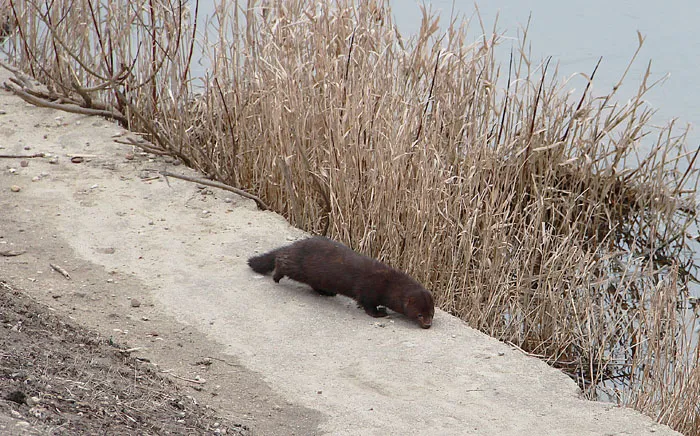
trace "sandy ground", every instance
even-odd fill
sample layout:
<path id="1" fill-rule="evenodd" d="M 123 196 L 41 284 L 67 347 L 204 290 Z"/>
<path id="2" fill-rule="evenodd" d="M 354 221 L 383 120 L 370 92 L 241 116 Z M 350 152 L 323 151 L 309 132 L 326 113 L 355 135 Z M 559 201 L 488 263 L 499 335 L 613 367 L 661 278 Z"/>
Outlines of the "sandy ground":
<path id="1" fill-rule="evenodd" d="M 54 164 L 49 157 L 25 159 L 29 166 L 22 167 L 19 159 L 0 159 L 0 251 L 25 251 L 20 256 L 0 257 L 0 277 L 75 322 L 137 349 L 133 354 L 149 360 L 158 370 L 188 387 L 195 398 L 261 435 L 378 435 L 397 434 L 462 435 L 611 435 L 678 434 L 635 411 L 581 399 L 575 382 L 553 368 L 473 329 L 439 310 L 432 328 L 426 331 L 396 313 L 387 319 L 372 319 L 345 297 L 324 298 L 309 289 L 284 279 L 280 284 L 252 272 L 245 263 L 247 257 L 305 236 L 275 213 L 257 211 L 254 203 L 230 193 L 158 175 L 159 169 L 195 175 L 193 171 L 114 141 L 128 134 L 109 121 L 30 106 L 3 90 L 0 94 L 0 154 L 49 153 L 59 159 Z M 58 265 L 70 274 L 70 281 L 49 266 Z M 70 163 L 74 154 L 86 157 L 82 163 Z"/>

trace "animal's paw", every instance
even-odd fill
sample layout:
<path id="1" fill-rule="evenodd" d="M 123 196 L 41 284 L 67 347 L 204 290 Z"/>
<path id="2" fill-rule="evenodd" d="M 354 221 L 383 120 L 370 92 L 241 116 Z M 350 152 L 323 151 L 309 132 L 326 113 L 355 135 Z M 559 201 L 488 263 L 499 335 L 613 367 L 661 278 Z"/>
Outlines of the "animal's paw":
<path id="1" fill-rule="evenodd" d="M 371 316 L 379 318 L 380 317 L 384 317 L 388 316 L 388 314 L 385 307 L 364 307 L 366 313 Z"/>

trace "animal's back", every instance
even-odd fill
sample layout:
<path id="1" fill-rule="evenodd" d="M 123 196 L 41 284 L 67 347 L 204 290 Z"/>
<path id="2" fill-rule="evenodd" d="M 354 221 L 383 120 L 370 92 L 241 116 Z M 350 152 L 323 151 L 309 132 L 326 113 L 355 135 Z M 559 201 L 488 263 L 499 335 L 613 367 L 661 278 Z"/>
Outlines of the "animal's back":
<path id="1" fill-rule="evenodd" d="M 276 260 L 276 268 L 279 269 L 278 273 L 285 275 L 294 280 L 305 283 L 317 290 L 323 290 L 337 292 L 351 297 L 355 295 L 356 287 L 362 276 L 378 266 L 385 267 L 381 263 L 355 252 L 348 247 L 342 244 L 324 237 L 314 237 L 294 243 L 278 253 Z"/>

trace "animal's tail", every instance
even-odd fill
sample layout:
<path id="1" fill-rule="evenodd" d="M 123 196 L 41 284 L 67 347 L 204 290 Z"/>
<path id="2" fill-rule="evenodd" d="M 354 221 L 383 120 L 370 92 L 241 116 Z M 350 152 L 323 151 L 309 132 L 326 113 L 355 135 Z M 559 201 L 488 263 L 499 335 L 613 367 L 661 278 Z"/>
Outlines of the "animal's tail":
<path id="1" fill-rule="evenodd" d="M 256 272 L 260 274 L 265 274 L 273 270 L 275 266 L 275 259 L 277 254 L 279 250 L 277 249 L 258 256 L 255 256 L 248 259 L 248 265 Z"/>

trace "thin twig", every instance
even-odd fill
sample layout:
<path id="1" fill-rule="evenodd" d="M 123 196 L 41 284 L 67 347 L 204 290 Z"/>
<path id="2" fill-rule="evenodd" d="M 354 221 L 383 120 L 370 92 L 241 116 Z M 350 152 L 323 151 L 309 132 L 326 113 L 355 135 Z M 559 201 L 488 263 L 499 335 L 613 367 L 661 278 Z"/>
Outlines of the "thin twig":
<path id="1" fill-rule="evenodd" d="M 161 371 L 175 378 L 192 383 L 198 384 L 202 384 L 206 383 L 206 380 L 200 380 L 187 378 L 180 376 L 177 375 L 171 372 L 166 370 L 167 371 Z"/>
<path id="2" fill-rule="evenodd" d="M 75 113 L 84 115 L 101 116 L 117 120 L 126 123 L 126 118 L 115 109 L 111 110 L 102 110 L 82 107 L 77 105 L 56 103 L 40 98 L 34 96 L 24 90 L 5 82 L 4 84 L 5 88 L 21 98 L 25 101 L 39 107 L 45 107 L 59 110 L 71 113 Z"/>
<path id="3" fill-rule="evenodd" d="M 588 81 L 575 110 L 565 132 L 560 141 L 564 142 L 567 138 L 571 128 L 576 119 L 576 116 L 583 104 L 588 91 L 593 82 L 596 73 L 602 60 L 602 55 L 598 60 L 598 61 Z"/>
<path id="4" fill-rule="evenodd" d="M 160 171 L 160 174 L 167 177 L 172 177 L 188 181 L 222 189 L 232 192 L 255 201 L 259 209 L 264 210 L 269 210 L 269 207 L 258 197 L 254 195 L 237 188 L 229 186 L 223 183 L 205 179 L 193 177 L 172 173 L 168 171 Z"/>
<path id="5" fill-rule="evenodd" d="M 23 250 L 0 250 L 0 256 L 7 257 L 13 257 L 21 255 L 25 253 L 27 251 Z"/>
<path id="6" fill-rule="evenodd" d="M 436 60 L 432 78 L 428 96 L 425 105 L 420 121 L 419 128 L 418 128 L 414 142 L 417 142 L 419 138 L 423 128 L 423 122 L 429 106 L 431 101 L 433 97 L 433 92 L 439 65 L 439 62 L 442 51 L 439 51 L 436 57 Z"/>
<path id="7" fill-rule="evenodd" d="M 0 154 L 0 158 L 5 158 L 9 159 L 18 158 L 39 158 L 44 157 L 47 155 L 44 153 L 34 153 L 36 154 L 26 155 L 12 155 Z"/>
<path id="8" fill-rule="evenodd" d="M 55 270 L 61 274 L 67 279 L 69 280 L 72 278 L 71 277 L 67 271 L 61 267 L 55 264 L 51 263 L 49 265 Z"/>
<path id="9" fill-rule="evenodd" d="M 117 350 L 121 353 L 126 354 L 145 349 L 145 347 L 135 347 L 127 349 L 123 349 Z"/>
<path id="10" fill-rule="evenodd" d="M 173 155 L 170 151 L 159 148 L 156 147 L 147 142 L 141 142 L 137 141 L 130 137 L 127 137 L 126 140 L 121 140 L 117 139 L 113 140 L 118 143 L 130 145 L 138 147 L 149 153 L 168 156 Z"/>

